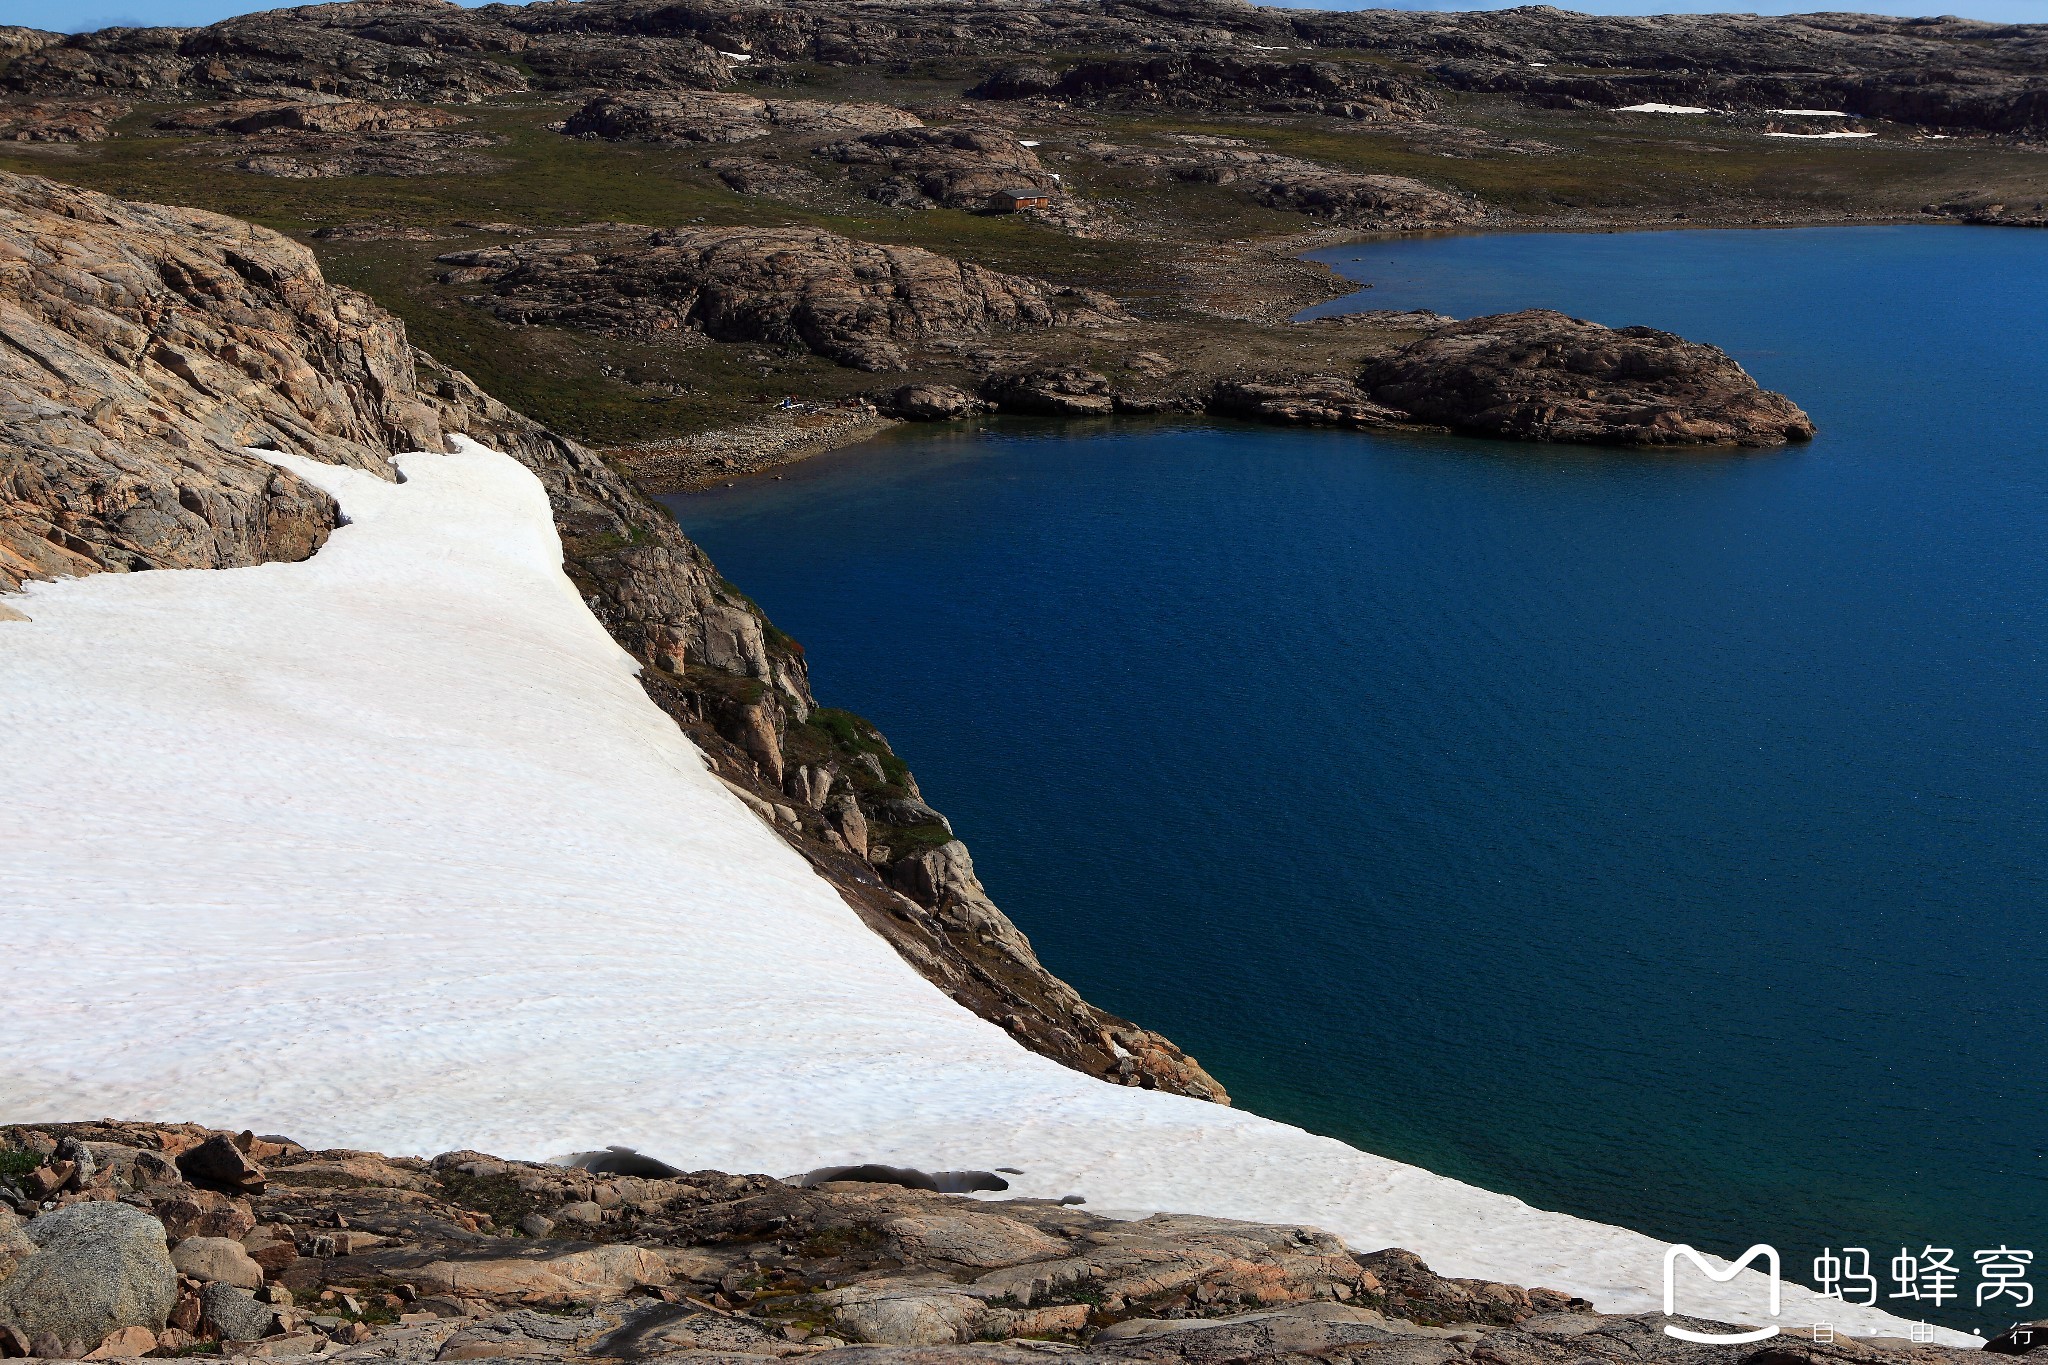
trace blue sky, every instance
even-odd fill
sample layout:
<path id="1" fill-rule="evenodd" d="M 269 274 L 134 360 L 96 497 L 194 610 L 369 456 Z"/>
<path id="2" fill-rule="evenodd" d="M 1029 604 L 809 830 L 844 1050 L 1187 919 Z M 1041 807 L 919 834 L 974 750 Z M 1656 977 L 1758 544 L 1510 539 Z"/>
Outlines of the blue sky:
<path id="1" fill-rule="evenodd" d="M 64 31 L 77 31 L 117 24 L 203 25 L 233 14 L 276 7 L 289 0 L 0 0 L 0 22 Z M 1796 13 L 1822 8 L 1837 8 L 1906 15 L 1949 12 L 2000 22 L 2048 22 L 2048 0 L 1947 0 L 1953 9 L 1935 9 L 1929 0 L 1770 0 L 1749 0 L 1739 5 L 1701 0 L 1578 0 L 1565 7 L 1596 13 L 1710 12 L 1735 8 L 1754 13 Z M 1397 2 L 1392 7 L 1416 9 L 1479 9 L 1504 7 L 1505 3 L 1441 3 L 1436 0 Z M 1355 4 L 1338 3 L 1320 7 L 1359 8 Z M 1310 5 L 1313 0 L 1291 0 L 1296 4 Z"/>

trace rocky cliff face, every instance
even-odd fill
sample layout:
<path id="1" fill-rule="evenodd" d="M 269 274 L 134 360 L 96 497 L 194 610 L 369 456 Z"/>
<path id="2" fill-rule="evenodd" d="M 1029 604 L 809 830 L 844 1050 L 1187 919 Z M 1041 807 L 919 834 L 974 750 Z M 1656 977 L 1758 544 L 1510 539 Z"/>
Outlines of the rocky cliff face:
<path id="1" fill-rule="evenodd" d="M 928 978 L 1035 1049 L 1097 1076 L 1222 1100 L 1224 1091 L 1168 1041 L 1091 1007 L 1038 963 L 1023 935 L 990 903 L 962 846 L 881 736 L 858 718 L 816 707 L 801 648 L 771 626 L 660 510 L 650 507 L 595 455 L 489 398 L 463 375 L 408 347 L 402 324 L 360 294 L 327 284 L 306 249 L 268 230 L 209 214 L 119 201 L 31 177 L 0 176 L 0 404 L 0 584 L 101 571 L 227 567 L 310 556 L 336 523 L 332 501 L 244 449 L 264 445 L 387 475 L 392 451 L 444 448 L 447 433 L 466 433 L 521 460 L 548 488 L 570 575 L 617 641 L 642 662 L 648 693 L 693 735 L 719 773 L 840 888 L 854 908 Z"/>
<path id="2" fill-rule="evenodd" d="M 0 589 L 25 579 L 116 569 L 219 567 L 311 555 L 335 523 L 332 500 L 244 449 L 266 445 L 384 473 L 387 452 L 440 440 L 436 414 L 413 390 L 411 354 L 390 319 L 362 296 L 326 286 L 309 252 L 267 231 L 205 212 L 120 202 L 29 177 L 0 178 L 0 379 Z"/>

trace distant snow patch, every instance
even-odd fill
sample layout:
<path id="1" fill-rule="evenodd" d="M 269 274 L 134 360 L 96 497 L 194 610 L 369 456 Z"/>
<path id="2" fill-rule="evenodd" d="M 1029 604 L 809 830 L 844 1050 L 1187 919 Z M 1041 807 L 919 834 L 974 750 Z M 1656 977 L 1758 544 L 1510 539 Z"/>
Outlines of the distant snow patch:
<path id="1" fill-rule="evenodd" d="M 1798 133 L 1773 131 L 1764 133 L 1769 137 L 1809 140 L 1861 139 L 1877 136 L 1871 131 L 1833 131 L 1817 133 Z"/>
<path id="2" fill-rule="evenodd" d="M 1634 105 L 1619 107 L 1618 112 L 1688 115 L 1710 114 L 1716 111 L 1707 108 L 1654 103 L 1643 103 Z"/>
<path id="3" fill-rule="evenodd" d="M 1764 112 L 1777 115 L 1807 117 L 1844 118 L 1850 116 L 1845 111 L 1818 109 L 1783 108 L 1781 109 L 1769 109 Z"/>

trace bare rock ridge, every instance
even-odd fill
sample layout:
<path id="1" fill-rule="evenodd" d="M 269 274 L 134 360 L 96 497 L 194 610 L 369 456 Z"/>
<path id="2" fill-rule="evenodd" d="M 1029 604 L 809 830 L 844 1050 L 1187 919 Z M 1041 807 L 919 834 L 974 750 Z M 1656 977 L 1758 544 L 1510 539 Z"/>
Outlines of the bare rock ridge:
<path id="1" fill-rule="evenodd" d="M 409 347 L 402 324 L 361 294 L 326 283 L 306 248 L 266 229 L 201 212 L 128 203 L 28 176 L 0 176 L 0 589 L 31 579 L 138 569 L 227 567 L 310 556 L 336 523 L 333 501 L 245 449 L 264 445 L 389 476 L 391 452 L 444 448 L 448 432 L 466 433 L 521 460 L 548 488 L 570 575 L 617 641 L 642 662 L 646 690 L 704 749 L 717 771 L 831 881 L 862 916 L 928 979 L 1035 1050 L 1096 1076 L 1223 1101 L 1224 1090 L 1167 1040 L 1089 1005 L 1039 964 L 1026 939 L 986 896 L 966 851 L 879 733 L 856 717 L 816 706 L 801 649 L 718 575 L 698 548 L 592 453 L 489 398 L 464 376 Z M 886 345 L 855 328 L 847 345 Z"/>
<path id="2" fill-rule="evenodd" d="M 1740 15 L 1587 16 L 1540 5 L 1477 13 L 1289 10 L 1212 1 L 1062 0 L 1026 7 L 925 0 L 712 4 L 707 0 L 588 0 L 573 7 L 493 5 L 467 11 L 443 0 L 399 0 L 268 11 L 200 28 L 116 29 L 72 36 L 0 29 L 0 85 L 25 96 L 251 95 L 298 88 L 353 97 L 453 102 L 521 91 L 713 88 L 741 79 L 774 80 L 777 68 L 802 63 L 858 65 L 972 60 L 986 63 L 983 97 L 1320 112 L 1373 120 L 1426 113 L 1449 91 L 1500 91 L 1528 101 L 1612 108 L 1653 100 L 1733 108 L 1818 107 L 1945 128 L 2034 136 L 2048 132 L 2048 63 L 2039 26 L 1846 14 L 1763 17 Z"/>
<path id="3" fill-rule="evenodd" d="M 961 262 L 922 249 L 860 242 L 816 229 L 709 227 L 660 231 L 636 242 L 591 251 L 557 238 L 444 255 L 444 282 L 489 286 L 479 302 L 505 320 L 635 336 L 691 330 L 712 338 L 798 345 L 847 365 L 871 371 L 902 368 L 906 346 L 983 333 L 994 327 L 1088 326 L 1124 317 L 1122 308 L 1107 296 Z"/>
<path id="4" fill-rule="evenodd" d="M 777 133 L 865 133 L 918 126 L 920 121 L 912 113 L 884 104 L 760 98 L 740 92 L 687 91 L 670 94 L 630 93 L 598 95 L 564 123 L 563 131 L 572 136 L 612 140 L 689 143 L 736 143 Z"/>

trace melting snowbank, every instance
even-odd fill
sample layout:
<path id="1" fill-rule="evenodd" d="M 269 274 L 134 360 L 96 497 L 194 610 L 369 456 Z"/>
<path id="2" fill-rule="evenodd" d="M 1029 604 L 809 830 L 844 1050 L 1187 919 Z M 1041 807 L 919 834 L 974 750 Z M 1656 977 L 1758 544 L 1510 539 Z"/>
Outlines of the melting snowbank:
<path id="1" fill-rule="evenodd" d="M 40 584 L 12 602 L 33 620 L 0 623 L 0 692 L 12 812 L 0 858 L 0 919 L 18 985 L 0 1055 L 0 1122 L 119 1115 L 254 1126 L 312 1143 L 422 1153 L 462 1146 L 530 1158 L 622 1142 L 680 1165 L 787 1174 L 829 1164 L 1024 1168 L 1013 1194 L 1084 1194 L 1095 1209 L 1167 1209 L 1326 1226 L 1360 1249 L 1406 1246 L 1442 1272 L 1575 1290 L 1609 1311 L 1660 1309 L 1663 1246 L 1640 1235 L 1547 1212 L 1234 1110 L 1093 1081 L 1029 1052 L 925 983 L 719 781 L 635 683 L 634 670 L 566 581 L 542 488 L 516 462 L 466 443 L 460 454 L 400 456 L 406 484 L 278 456 L 339 499 L 350 520 L 312 561 L 212 572 L 159 572 Z M 1896 1319 L 1787 1289 L 1784 1323 L 1902 1331 Z M 1755 1321 L 1761 1284 L 1686 1284 L 1685 1310 Z"/>

